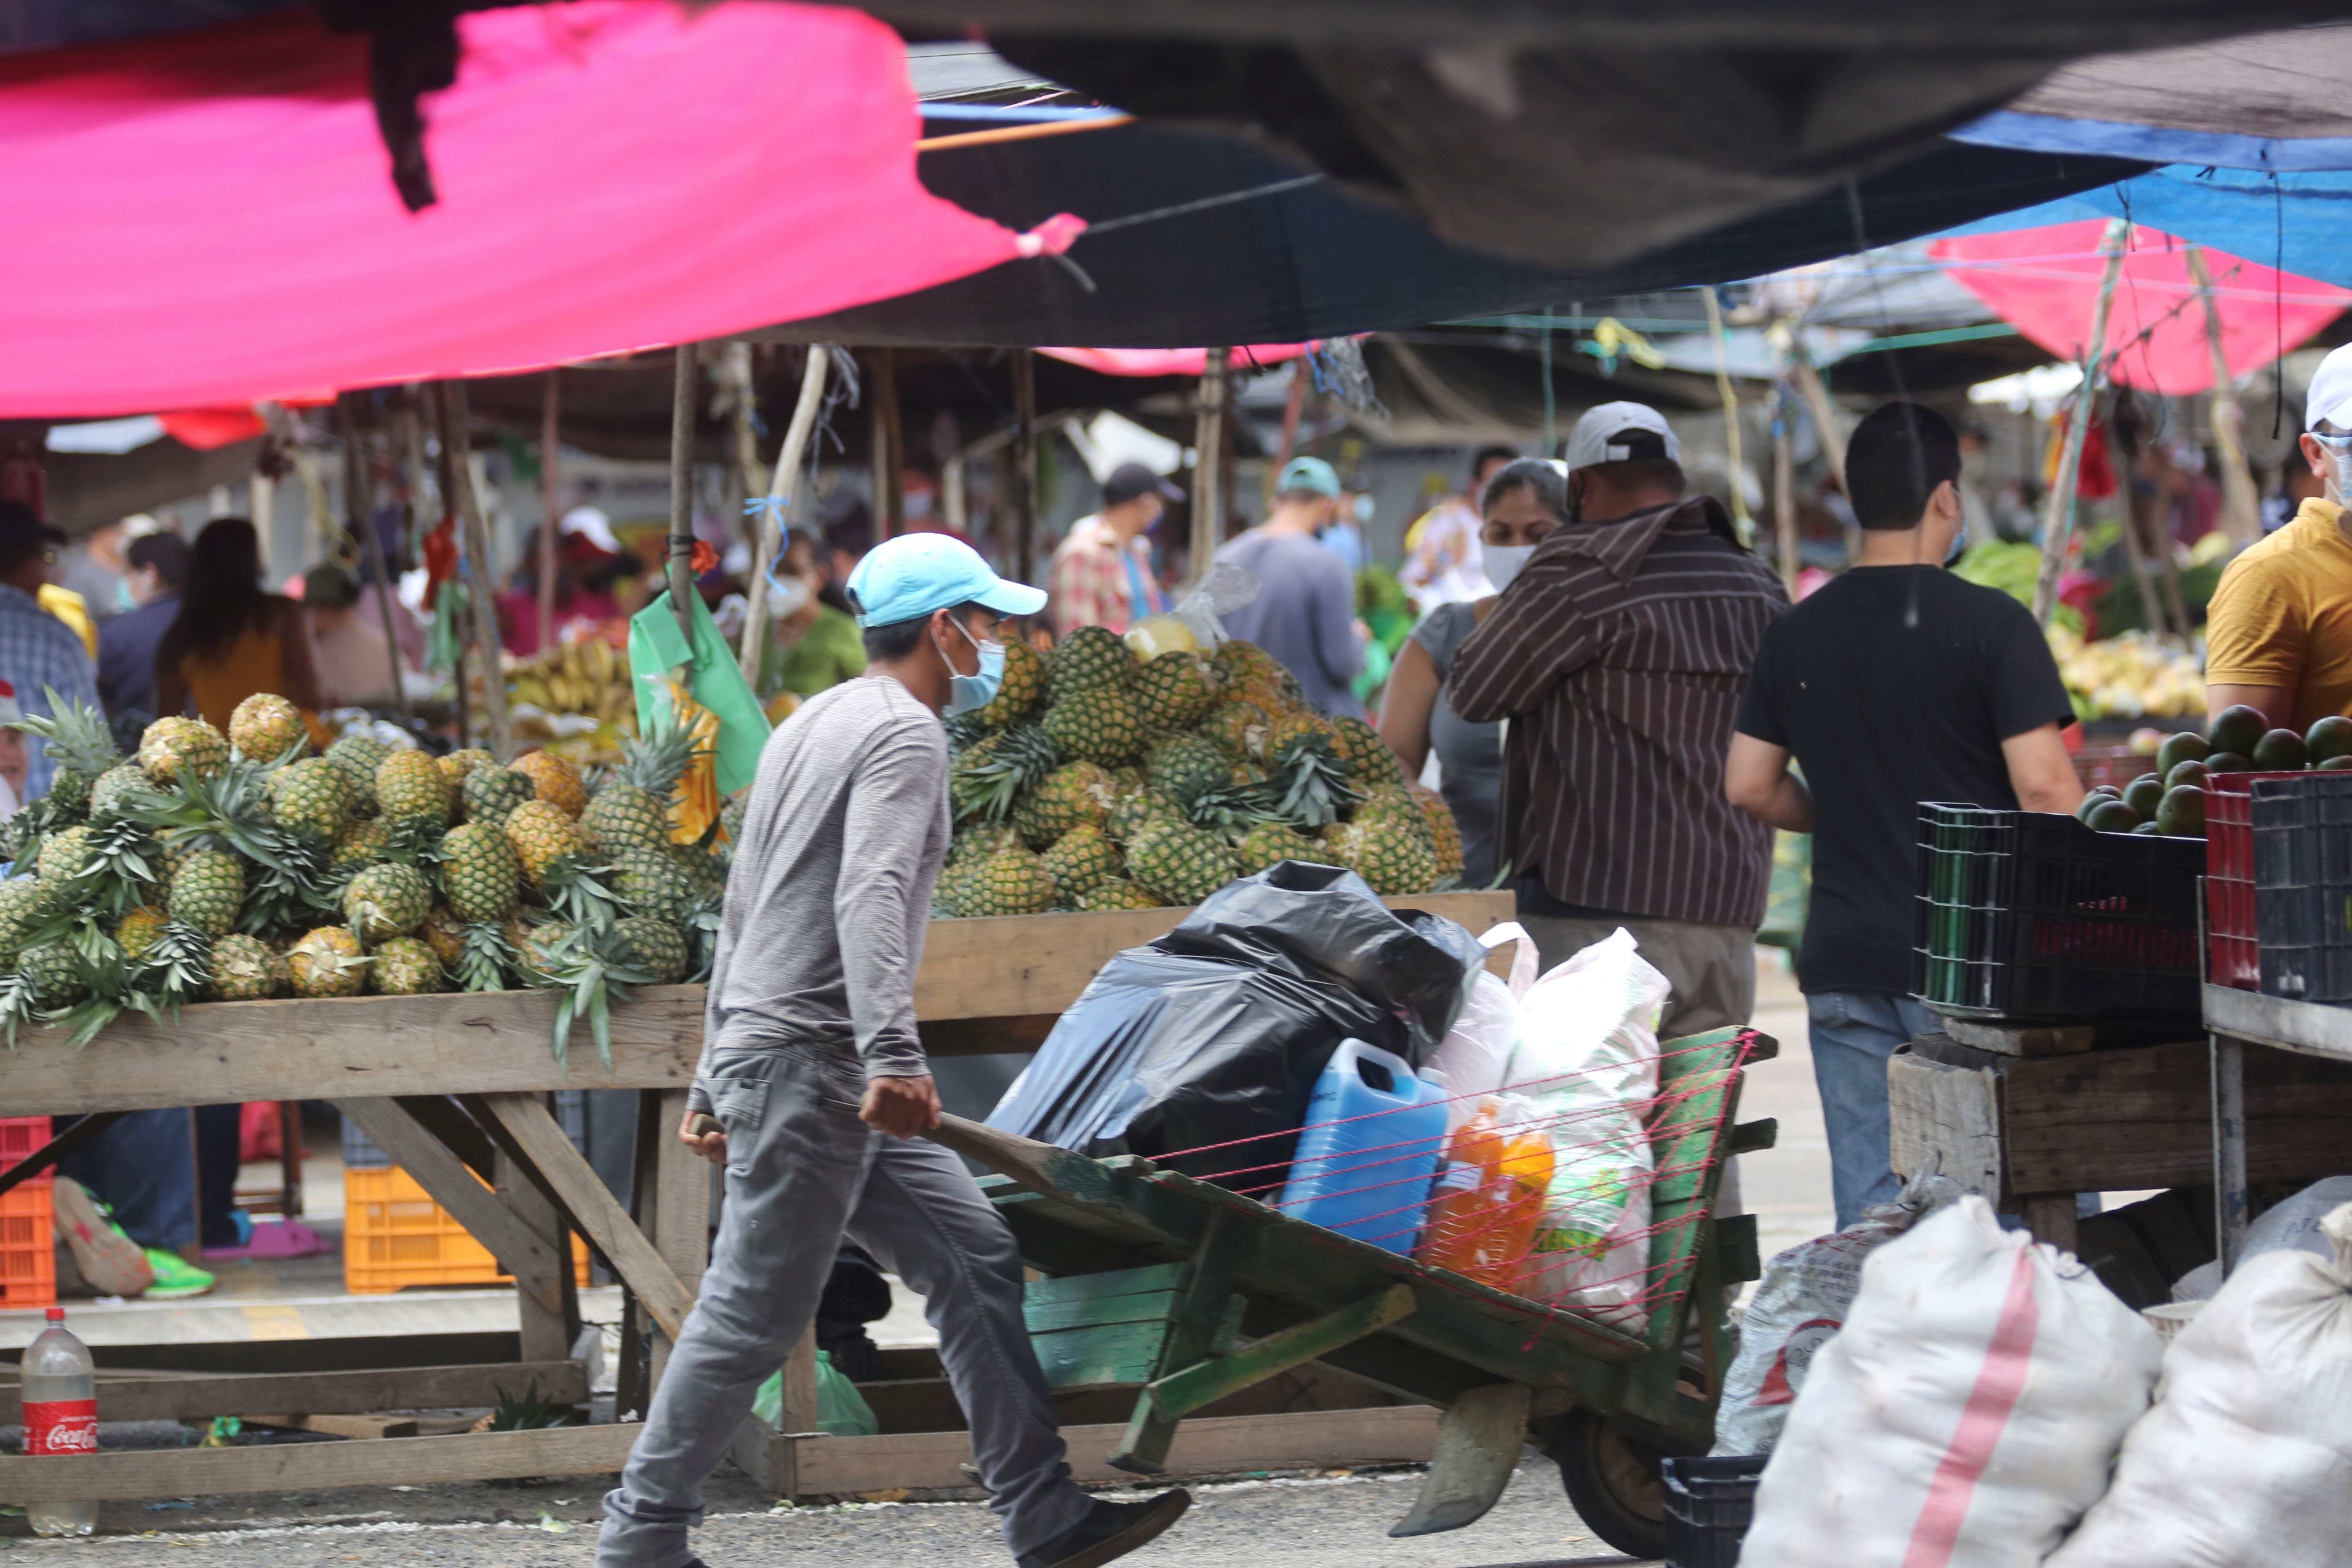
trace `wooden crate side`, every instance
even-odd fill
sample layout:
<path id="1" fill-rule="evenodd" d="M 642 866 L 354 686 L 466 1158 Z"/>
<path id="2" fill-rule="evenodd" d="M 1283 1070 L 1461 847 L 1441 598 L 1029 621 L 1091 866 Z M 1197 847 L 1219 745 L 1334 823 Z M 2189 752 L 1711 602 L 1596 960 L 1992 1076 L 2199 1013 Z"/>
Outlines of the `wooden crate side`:
<path id="1" fill-rule="evenodd" d="M 0 1457 L 0 1502 L 139 1500 L 362 1486 L 412 1485 L 553 1475 L 609 1474 L 619 1470 L 642 1425 L 633 1423 L 363 1442 L 112 1452 L 63 1460 L 52 1458 Z"/>
<path id="2" fill-rule="evenodd" d="M 1905 1178 L 1931 1166 L 1958 1183 L 1962 1188 L 1999 1203 L 2002 1190 L 2002 1154 L 1998 1075 L 1993 1069 L 1957 1067 L 1914 1055 L 1906 1049 L 1889 1059 L 1890 1167 Z"/>

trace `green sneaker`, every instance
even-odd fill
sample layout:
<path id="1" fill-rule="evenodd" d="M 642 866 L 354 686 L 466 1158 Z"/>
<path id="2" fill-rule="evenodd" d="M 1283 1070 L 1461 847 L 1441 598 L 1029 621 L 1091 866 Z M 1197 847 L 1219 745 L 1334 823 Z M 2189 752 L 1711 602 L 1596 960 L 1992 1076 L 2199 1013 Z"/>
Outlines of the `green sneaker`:
<path id="1" fill-rule="evenodd" d="M 194 1297 L 212 1291 L 216 1282 L 215 1275 L 190 1265 L 174 1253 L 162 1248 L 145 1248 L 144 1255 L 153 1272 L 154 1282 L 142 1293 L 143 1300 L 166 1300 Z"/>

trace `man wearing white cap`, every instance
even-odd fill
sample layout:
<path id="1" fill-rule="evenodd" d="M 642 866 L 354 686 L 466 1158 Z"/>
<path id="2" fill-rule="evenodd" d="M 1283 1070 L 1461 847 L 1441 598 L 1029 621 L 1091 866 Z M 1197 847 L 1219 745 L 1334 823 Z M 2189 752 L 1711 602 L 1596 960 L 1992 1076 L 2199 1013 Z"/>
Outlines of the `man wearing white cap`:
<path id="1" fill-rule="evenodd" d="M 710 1264 L 617 1488 L 606 1496 L 598 1568 L 695 1568 L 686 1532 L 702 1519 L 698 1487 L 725 1453 L 763 1383 L 809 1328 L 842 1238 L 847 1235 L 925 1299 L 948 1379 L 970 1422 L 977 1467 L 1020 1568 L 1095 1568 L 1157 1536 L 1187 1507 L 1181 1490 L 1128 1504 L 1091 1500 L 1071 1479 L 1053 1404 L 1023 1320 L 1023 1267 L 1011 1231 L 955 1155 L 919 1136 L 939 1124 L 940 1104 L 917 1031 L 912 996 L 932 891 L 949 844 L 948 748 L 939 717 L 984 705 L 1003 675 L 999 619 L 1038 613 L 1046 595 L 998 578 L 969 546 L 941 533 L 893 538 L 864 557 L 847 584 L 863 628 L 868 670 L 805 701 L 766 742 L 734 858 L 709 994 L 705 1042 L 679 1136 L 726 1169 L 726 1200 Z"/>
<path id="2" fill-rule="evenodd" d="M 1721 773 L 1739 697 L 1765 628 L 1788 602 L 1777 578 L 1741 545 L 1722 507 L 1707 495 L 1687 498 L 1675 433 L 1654 408 L 1622 401 L 1593 409 L 1578 421 L 1566 447 L 1570 521 L 1544 537 L 1454 657 L 1446 693 L 1459 717 L 1473 723 L 1508 720 L 1497 826 L 1501 858 L 1516 868 L 1518 913 L 1549 967 L 1624 926 L 1673 986 L 1660 1032 L 1668 1037 L 1746 1022 L 1755 996 L 1754 933 L 1764 911 L 1771 833 L 1723 800 Z"/>
<path id="3" fill-rule="evenodd" d="M 2260 710 L 2273 726 L 2305 731 L 2318 719 L 2352 712 L 2352 521 L 2347 521 L 2347 498 L 2352 498 L 2352 344 L 2328 353 L 2309 385 L 2300 451 L 2311 472 L 2325 481 L 2324 496 L 2305 499 L 2292 521 L 2240 554 L 2225 570 L 2209 607 L 2206 636 L 2209 717 L 2240 703 Z"/>

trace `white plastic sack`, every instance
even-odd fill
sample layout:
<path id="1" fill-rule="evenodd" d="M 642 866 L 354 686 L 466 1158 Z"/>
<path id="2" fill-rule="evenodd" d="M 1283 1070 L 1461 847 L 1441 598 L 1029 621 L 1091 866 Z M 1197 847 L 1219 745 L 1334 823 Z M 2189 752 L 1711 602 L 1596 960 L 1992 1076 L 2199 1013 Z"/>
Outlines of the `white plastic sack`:
<path id="1" fill-rule="evenodd" d="M 1895 1203 L 1869 1207 L 1852 1227 L 1785 1249 L 1769 1261 L 1740 1326 L 1738 1352 L 1726 1376 L 1716 1423 L 1715 1456 L 1770 1454 L 1814 1357 L 1839 1331 L 1859 1289 L 1864 1263 L 1878 1247 L 1906 1233 L 1926 1215 L 1955 1202 L 1963 1192 L 1957 1182 L 1931 1171 L 1913 1176 Z"/>
<path id="2" fill-rule="evenodd" d="M 2164 1385 L 2156 1405 L 2129 1431 L 2111 1489 L 2046 1568 L 2326 1568 L 2352 1558 L 2352 1205 L 2328 1214 L 2320 1227 L 2332 1250 L 2326 1259 L 2291 1247 L 2246 1261 L 2172 1343 L 2164 1360 Z"/>
<path id="3" fill-rule="evenodd" d="M 1481 970 L 1458 1017 L 1427 1065 L 1444 1073 L 1447 1086 L 1449 1133 L 1468 1120 L 1482 1099 L 1500 1091 L 1507 1065 L 1520 1037 L 1519 1001 L 1535 981 L 1538 958 L 1535 944 L 1517 922 L 1502 922 L 1479 939 L 1489 952 L 1516 942 L 1513 966 L 1507 982 Z"/>
<path id="4" fill-rule="evenodd" d="M 1742 1568 L 2027 1568 L 2041 1562 L 2106 1489 L 2109 1468 L 2125 1433 L 2147 1407 L 2161 1354 L 2156 1332 L 2073 1258 L 2000 1227 L 1982 1198 L 1969 1194 L 1876 1250 L 1864 1265 L 1861 1288 L 1842 1331 L 1817 1354 L 1759 1484 Z"/>
<path id="5" fill-rule="evenodd" d="M 1664 976 L 1639 956 L 1633 935 L 1622 928 L 1538 979 L 1520 1001 L 1520 1038 L 1504 1075 L 1505 1084 L 1535 1101 L 1552 1135 L 1556 1163 L 1526 1293 L 1628 1325 L 1640 1322 L 1649 1250 L 1651 1148 L 1643 1120 L 1656 1097 L 1658 1082 L 1656 1022 L 1671 988 Z"/>
<path id="6" fill-rule="evenodd" d="M 2322 1230 L 2323 1222 L 2337 1208 L 2352 1201 L 2352 1176 L 2331 1176 L 2314 1184 L 2262 1214 L 2249 1226 L 2240 1262 L 2276 1250 L 2297 1249 L 2326 1259 L 2334 1257 L 2333 1247 Z M 2223 1272 L 2217 1259 L 2189 1271 L 2171 1289 L 2175 1302 L 2210 1300 L 2222 1285 Z"/>

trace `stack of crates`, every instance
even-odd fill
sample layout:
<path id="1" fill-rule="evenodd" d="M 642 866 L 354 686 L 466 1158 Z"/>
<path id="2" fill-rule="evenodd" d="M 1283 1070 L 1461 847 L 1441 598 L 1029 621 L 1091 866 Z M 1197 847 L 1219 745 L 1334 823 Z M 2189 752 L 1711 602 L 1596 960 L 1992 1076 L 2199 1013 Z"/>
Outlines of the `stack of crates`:
<path id="1" fill-rule="evenodd" d="M 0 1195 L 0 1310 L 42 1309 L 57 1301 L 53 1225 L 53 1171 L 45 1171 Z M 0 1170 L 8 1169 L 49 1142 L 50 1118 L 41 1117 L 0 1118 Z"/>
<path id="2" fill-rule="evenodd" d="M 2252 818 L 2260 991 L 2290 1000 L 2352 1006 L 2352 773 L 2315 772 L 2262 781 L 2253 787 Z"/>
<path id="3" fill-rule="evenodd" d="M 510 1283 L 489 1251 L 348 1120 L 341 1130 L 344 1173 L 344 1287 L 352 1294 L 388 1293 L 408 1288 Z M 579 1091 L 558 1091 L 558 1115 L 577 1148 L 581 1141 L 582 1104 Z M 572 1239 L 575 1280 L 583 1288 L 588 1282 L 588 1253 L 576 1235 Z M 573 1104 L 568 1116 L 562 1102 L 568 1095 Z"/>

